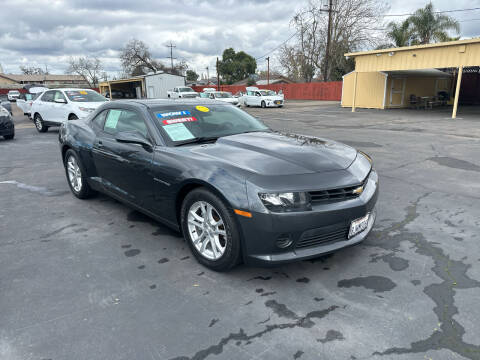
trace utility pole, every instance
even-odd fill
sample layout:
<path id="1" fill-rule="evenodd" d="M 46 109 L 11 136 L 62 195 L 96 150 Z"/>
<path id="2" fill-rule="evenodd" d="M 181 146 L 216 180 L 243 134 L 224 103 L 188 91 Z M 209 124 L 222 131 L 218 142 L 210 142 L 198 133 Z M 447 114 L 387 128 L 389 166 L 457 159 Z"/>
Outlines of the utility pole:
<path id="1" fill-rule="evenodd" d="M 173 42 L 170 41 L 170 45 L 167 45 L 165 46 L 170 48 L 170 55 L 169 57 L 171 61 L 171 70 L 172 72 L 174 68 L 173 67 L 173 60 L 177 58 L 173 58 L 173 48 L 177 47 L 171 43 Z"/>
<path id="2" fill-rule="evenodd" d="M 332 14 L 333 0 L 329 0 L 328 17 L 328 18 L 327 41 L 325 55 L 324 67 L 324 71 L 323 75 L 324 81 L 327 81 L 328 71 L 328 66 L 330 49 L 331 35 L 331 28 Z"/>
<path id="3" fill-rule="evenodd" d="M 209 85 L 209 66 L 206 67 L 207 73 L 207 85 Z"/>
<path id="4" fill-rule="evenodd" d="M 217 78 L 217 91 L 220 91 L 220 83 L 219 72 L 218 65 L 219 61 L 217 56 L 216 62 L 216 66 Z"/>
<path id="5" fill-rule="evenodd" d="M 270 79 L 269 72 L 269 62 L 270 58 L 268 57 L 266 58 L 267 62 L 267 87 L 269 84 L 269 77 Z"/>

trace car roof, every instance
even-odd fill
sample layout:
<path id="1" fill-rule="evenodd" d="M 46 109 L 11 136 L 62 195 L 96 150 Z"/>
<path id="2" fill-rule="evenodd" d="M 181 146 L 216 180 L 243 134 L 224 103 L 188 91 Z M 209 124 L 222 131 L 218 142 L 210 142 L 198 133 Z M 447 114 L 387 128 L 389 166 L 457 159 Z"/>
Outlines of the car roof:
<path id="1" fill-rule="evenodd" d="M 115 104 L 122 105 L 122 104 L 129 105 L 136 105 L 145 106 L 148 108 L 150 108 L 173 105 L 192 105 L 190 106 L 199 105 L 226 105 L 222 101 L 205 98 L 194 98 L 190 99 L 140 99 L 118 100 L 112 101 L 108 103 L 109 107 L 115 106 Z"/>

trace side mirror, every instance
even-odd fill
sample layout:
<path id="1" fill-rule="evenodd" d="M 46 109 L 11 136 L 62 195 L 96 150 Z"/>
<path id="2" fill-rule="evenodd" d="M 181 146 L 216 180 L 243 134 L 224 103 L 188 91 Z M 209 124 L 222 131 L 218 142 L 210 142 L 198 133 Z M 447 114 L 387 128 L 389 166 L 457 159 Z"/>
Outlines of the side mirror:
<path id="1" fill-rule="evenodd" d="M 54 102 L 59 103 L 65 104 L 66 102 L 66 100 L 62 98 L 58 98 L 60 99 L 55 99 Z"/>
<path id="2" fill-rule="evenodd" d="M 151 149 L 153 146 L 150 141 L 143 136 L 140 132 L 136 131 L 124 131 L 117 133 L 115 138 L 117 142 L 124 143 L 138 144 L 143 146 L 149 149 Z"/>

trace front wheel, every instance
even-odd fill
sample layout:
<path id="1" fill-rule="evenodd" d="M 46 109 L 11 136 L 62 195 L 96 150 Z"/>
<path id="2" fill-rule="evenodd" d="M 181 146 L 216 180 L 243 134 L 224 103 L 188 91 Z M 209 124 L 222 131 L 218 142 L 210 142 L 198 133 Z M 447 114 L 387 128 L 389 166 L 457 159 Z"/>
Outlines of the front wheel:
<path id="1" fill-rule="evenodd" d="M 14 134 L 9 134 L 11 135 L 5 135 L 4 138 L 6 140 L 10 140 L 14 139 Z"/>
<path id="2" fill-rule="evenodd" d="M 69 149 L 65 155 L 64 164 L 68 183 L 72 192 L 76 197 L 81 199 L 85 199 L 92 196 L 94 192 L 90 187 L 87 182 L 86 178 L 86 174 L 79 158 L 73 150 Z"/>
<path id="3" fill-rule="evenodd" d="M 186 196 L 181 208 L 181 224 L 183 233 L 190 247 L 192 252 L 198 261 L 205 266 L 215 271 L 227 271 L 239 263 L 241 259 L 240 235 L 237 225 L 235 221 L 233 212 L 218 196 L 206 189 L 201 188 L 192 191 Z"/>
<path id="4" fill-rule="evenodd" d="M 48 129 L 47 125 L 46 127 L 43 120 L 40 114 L 35 114 L 34 121 L 36 128 L 38 132 L 43 133 L 47 131 Z"/>

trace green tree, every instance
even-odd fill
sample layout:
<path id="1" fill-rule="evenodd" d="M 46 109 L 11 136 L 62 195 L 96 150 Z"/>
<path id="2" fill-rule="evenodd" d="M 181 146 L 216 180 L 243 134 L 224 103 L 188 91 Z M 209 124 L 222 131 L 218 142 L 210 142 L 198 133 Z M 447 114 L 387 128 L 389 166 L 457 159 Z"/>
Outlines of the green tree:
<path id="1" fill-rule="evenodd" d="M 229 48 L 224 50 L 222 57 L 222 60 L 218 62 L 218 70 L 219 74 L 226 84 L 231 84 L 237 81 L 247 78 L 250 74 L 254 74 L 257 66 L 256 61 L 253 57 L 242 51 L 236 53 L 233 48 Z"/>
<path id="2" fill-rule="evenodd" d="M 186 80 L 189 81 L 196 81 L 199 77 L 199 76 L 195 71 L 191 70 L 187 70 L 186 73 Z"/>
<path id="3" fill-rule="evenodd" d="M 391 22 L 387 25 L 388 33 L 387 31 L 387 37 L 393 42 L 392 47 L 398 47 L 409 46 L 412 41 L 414 41 L 415 35 L 411 20 L 408 18 L 401 23 Z"/>
<path id="4" fill-rule="evenodd" d="M 447 15 L 436 13 L 431 2 L 423 8 L 416 10 L 414 14 L 409 17 L 409 21 L 412 23 L 417 43 L 420 44 L 427 44 L 433 42 L 439 42 L 448 41 L 452 39 L 449 34 L 449 31 L 455 31 L 458 35 L 460 32 L 460 26 L 458 21 Z"/>

